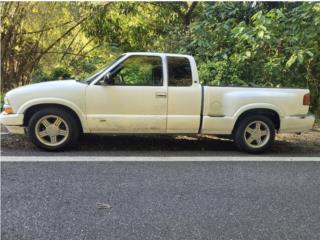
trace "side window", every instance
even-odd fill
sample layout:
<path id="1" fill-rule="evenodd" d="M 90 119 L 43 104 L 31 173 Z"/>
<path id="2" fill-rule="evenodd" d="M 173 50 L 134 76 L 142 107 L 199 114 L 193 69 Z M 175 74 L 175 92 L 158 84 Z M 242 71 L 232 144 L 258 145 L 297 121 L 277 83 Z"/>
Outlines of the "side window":
<path id="1" fill-rule="evenodd" d="M 169 86 L 191 86 L 192 84 L 192 76 L 190 63 L 188 59 L 184 57 L 168 57 L 167 60 L 168 64 L 169 78 Z"/>
<path id="2" fill-rule="evenodd" d="M 162 61 L 161 57 L 155 56 L 131 56 L 128 58 L 114 69 L 111 73 L 112 79 L 114 85 L 127 85 L 148 86 L 163 86 Z"/>

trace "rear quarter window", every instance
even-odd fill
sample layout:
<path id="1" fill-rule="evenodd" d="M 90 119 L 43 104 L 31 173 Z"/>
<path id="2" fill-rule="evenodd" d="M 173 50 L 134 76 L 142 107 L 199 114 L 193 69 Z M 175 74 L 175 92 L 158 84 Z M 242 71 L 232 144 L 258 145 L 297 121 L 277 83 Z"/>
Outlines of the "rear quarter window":
<path id="1" fill-rule="evenodd" d="M 169 82 L 168 86 L 175 86 L 179 87 L 184 86 L 191 86 L 192 84 L 192 75 L 190 62 L 188 58 L 182 57 L 167 57 L 168 66 Z"/>

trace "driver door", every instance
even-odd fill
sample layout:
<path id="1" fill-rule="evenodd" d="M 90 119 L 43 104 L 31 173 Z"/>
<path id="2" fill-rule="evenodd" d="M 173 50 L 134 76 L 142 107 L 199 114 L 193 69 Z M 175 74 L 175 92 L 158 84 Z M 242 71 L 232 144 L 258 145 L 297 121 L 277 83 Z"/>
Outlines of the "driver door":
<path id="1" fill-rule="evenodd" d="M 165 83 L 164 85 L 163 59 L 159 56 L 131 55 L 110 71 L 109 72 L 109 83 L 105 84 L 102 80 L 93 85 L 88 86 L 86 94 L 86 105 L 88 126 L 91 132 L 122 133 L 160 133 L 166 131 L 167 97 L 167 88 Z"/>

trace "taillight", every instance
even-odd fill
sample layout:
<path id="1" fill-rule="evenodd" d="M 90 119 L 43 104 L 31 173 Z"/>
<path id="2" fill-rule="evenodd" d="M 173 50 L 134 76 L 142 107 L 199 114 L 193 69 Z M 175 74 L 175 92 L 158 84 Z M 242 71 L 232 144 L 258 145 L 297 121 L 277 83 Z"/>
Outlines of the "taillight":
<path id="1" fill-rule="evenodd" d="M 306 94 L 305 94 L 303 98 L 303 105 L 310 105 L 310 93 Z"/>

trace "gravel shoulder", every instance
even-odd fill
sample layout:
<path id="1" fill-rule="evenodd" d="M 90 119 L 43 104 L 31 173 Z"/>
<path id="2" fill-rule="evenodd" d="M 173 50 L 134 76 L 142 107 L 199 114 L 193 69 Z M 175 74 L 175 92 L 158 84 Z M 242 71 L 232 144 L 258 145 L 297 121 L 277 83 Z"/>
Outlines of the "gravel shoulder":
<path id="1" fill-rule="evenodd" d="M 30 142 L 26 136 L 9 134 L 1 134 L 1 155 L 6 156 L 86 156 L 187 156 L 230 156 L 243 156 L 248 155 L 238 151 L 231 140 L 227 139 L 223 139 L 211 136 L 202 137 L 201 139 L 194 137 L 179 135 L 181 136 L 172 136 L 164 135 L 160 136 L 146 135 L 122 135 L 116 136 L 86 135 L 81 138 L 78 145 L 73 149 L 67 151 L 52 153 L 39 150 Z M 262 155 L 271 156 L 320 156 L 320 128 L 317 126 L 311 131 L 300 134 L 278 134 L 274 146 Z"/>

